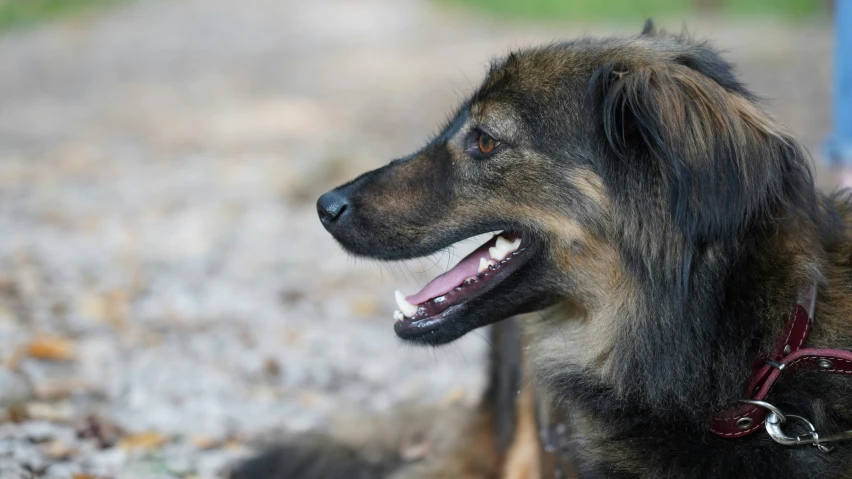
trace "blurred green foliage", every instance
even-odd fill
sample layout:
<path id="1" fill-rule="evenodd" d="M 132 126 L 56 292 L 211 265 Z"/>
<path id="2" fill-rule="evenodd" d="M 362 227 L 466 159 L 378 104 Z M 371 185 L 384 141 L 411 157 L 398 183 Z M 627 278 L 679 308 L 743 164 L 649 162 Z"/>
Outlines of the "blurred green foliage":
<path id="1" fill-rule="evenodd" d="M 826 11 L 830 2 L 821 0 L 439 0 L 444 3 L 473 7 L 478 10 L 504 17 L 535 19 L 570 20 L 575 19 L 619 19 L 678 16 L 690 13 L 707 11 L 734 15 L 757 14 L 766 14 L 789 17 L 814 15 Z"/>
<path id="2" fill-rule="evenodd" d="M 771 14 L 783 16 L 807 16 L 825 12 L 831 2 L 825 0 L 438 0 L 443 3 L 467 6 L 499 16 L 516 18 L 564 20 L 579 19 L 620 19 L 676 16 L 704 10 L 736 15 L 751 14 Z M 116 2 L 118 0 L 0 0 L 0 31 L 14 27 L 29 25 L 42 20 L 66 14 L 89 10 Z"/>
<path id="3" fill-rule="evenodd" d="M 0 30 L 6 30 L 14 27 L 30 25 L 38 21 L 72 13 L 77 13 L 113 3 L 117 0 L 0 0 Z"/>

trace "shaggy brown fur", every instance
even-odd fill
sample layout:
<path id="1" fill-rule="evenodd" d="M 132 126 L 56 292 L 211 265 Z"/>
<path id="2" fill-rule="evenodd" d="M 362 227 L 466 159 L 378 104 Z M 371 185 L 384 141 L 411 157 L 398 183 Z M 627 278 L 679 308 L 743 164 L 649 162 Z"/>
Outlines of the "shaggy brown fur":
<path id="1" fill-rule="evenodd" d="M 433 345 L 449 342 L 478 327 L 521 313 L 538 312 L 521 320 L 529 346 L 523 350 L 537 391 L 512 402 L 512 449 L 497 450 L 492 471 L 518 470 L 551 478 L 554 460 L 541 453 L 538 472 L 531 466 L 514 467 L 516 454 L 528 449 L 530 397 L 537 397 L 541 427 L 564 424 L 558 446 L 560 456 L 571 455 L 581 477 L 704 478 L 851 477 L 852 444 L 846 442 L 827 455 L 811 447 L 780 447 L 762 432 L 739 439 L 721 439 L 708 431 L 708 418 L 742 398 L 753 360 L 772 347 L 800 287 L 818 285 L 816 323 L 808 347 L 852 349 L 852 207 L 847 196 L 824 196 L 815 191 L 809 160 L 798 141 L 763 111 L 757 100 L 735 77 L 732 67 L 708 45 L 647 30 L 627 39 L 584 39 L 520 51 L 494 64 L 482 86 L 465 102 L 441 134 L 416 153 L 360 177 L 323 196 L 317 205 L 324 224 L 345 249 L 355 254 L 388 260 L 422 256 L 474 235 L 499 229 L 520 236 L 524 249 L 512 263 L 462 294 L 450 306 L 427 318 L 415 316 L 395 324 L 397 335 L 411 342 Z M 852 429 L 852 379 L 806 372 L 781 380 L 768 401 L 811 419 L 821 432 Z M 511 344 L 497 349 L 510 357 Z"/>

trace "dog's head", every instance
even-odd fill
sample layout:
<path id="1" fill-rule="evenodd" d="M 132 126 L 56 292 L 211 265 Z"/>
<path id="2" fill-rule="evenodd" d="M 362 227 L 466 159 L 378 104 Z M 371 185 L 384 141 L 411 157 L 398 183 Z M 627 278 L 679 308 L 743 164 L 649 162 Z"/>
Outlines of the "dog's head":
<path id="1" fill-rule="evenodd" d="M 809 169 L 799 158 L 798 147 L 755 106 L 754 99 L 732 75 L 731 67 L 708 47 L 678 38 L 656 36 L 650 30 L 629 39 L 579 40 L 514 53 L 494 64 L 482 85 L 458 110 L 440 134 L 419 151 L 363 175 L 321 197 L 317 205 L 323 225 L 350 253 L 385 260 L 402 260 L 431 254 L 462 240 L 488 232 L 502 232 L 418 293 L 399 300 L 395 330 L 401 338 L 429 344 L 447 343 L 473 329 L 520 313 L 540 310 L 557 303 L 568 304 L 580 319 L 617 315 L 622 307 L 633 311 L 652 300 L 643 297 L 642 282 L 662 282 L 666 302 L 694 301 L 689 282 L 698 264 L 718 259 L 713 253 L 734 244 L 789 197 L 811 184 Z M 599 325 L 601 335 L 613 325 Z"/>

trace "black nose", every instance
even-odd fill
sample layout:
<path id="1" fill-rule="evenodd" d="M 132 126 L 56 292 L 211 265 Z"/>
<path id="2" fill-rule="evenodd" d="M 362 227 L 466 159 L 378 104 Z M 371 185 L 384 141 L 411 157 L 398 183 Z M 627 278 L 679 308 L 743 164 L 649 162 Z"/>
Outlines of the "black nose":
<path id="1" fill-rule="evenodd" d="M 330 225 L 339 219 L 350 207 L 347 197 L 338 190 L 332 190 L 322 195 L 317 202 L 317 209 L 320 220 L 326 226 Z"/>

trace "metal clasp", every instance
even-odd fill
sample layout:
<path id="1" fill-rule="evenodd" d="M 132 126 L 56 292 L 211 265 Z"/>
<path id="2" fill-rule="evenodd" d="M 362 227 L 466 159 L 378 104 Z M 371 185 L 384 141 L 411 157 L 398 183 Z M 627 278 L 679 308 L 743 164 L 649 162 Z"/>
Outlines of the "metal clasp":
<path id="1" fill-rule="evenodd" d="M 766 431 L 773 440 L 779 444 L 787 446 L 812 445 L 818 448 L 821 452 L 826 453 L 832 452 L 833 448 L 824 445 L 824 443 L 846 440 L 852 440 L 852 430 L 822 437 L 816 430 L 813 424 L 807 419 L 798 415 L 788 414 L 784 414 L 775 406 L 764 401 L 744 400 L 745 402 L 765 408 L 769 411 L 766 417 L 765 424 Z M 804 423 L 809 432 L 807 434 L 798 436 L 789 436 L 785 434 L 782 428 L 787 422 L 788 418 Z"/>
<path id="2" fill-rule="evenodd" d="M 766 430 L 770 437 L 776 442 L 780 444 L 789 446 L 804 445 L 813 445 L 819 449 L 822 453 L 830 453 L 833 449 L 820 443 L 828 442 L 829 438 L 821 440 L 820 437 L 812 423 L 804 417 L 790 414 L 785 415 L 780 415 L 774 411 L 770 411 L 766 418 Z M 809 434 L 798 436 L 787 436 L 781 428 L 786 422 L 786 418 L 792 418 L 804 423 L 809 430 Z"/>

